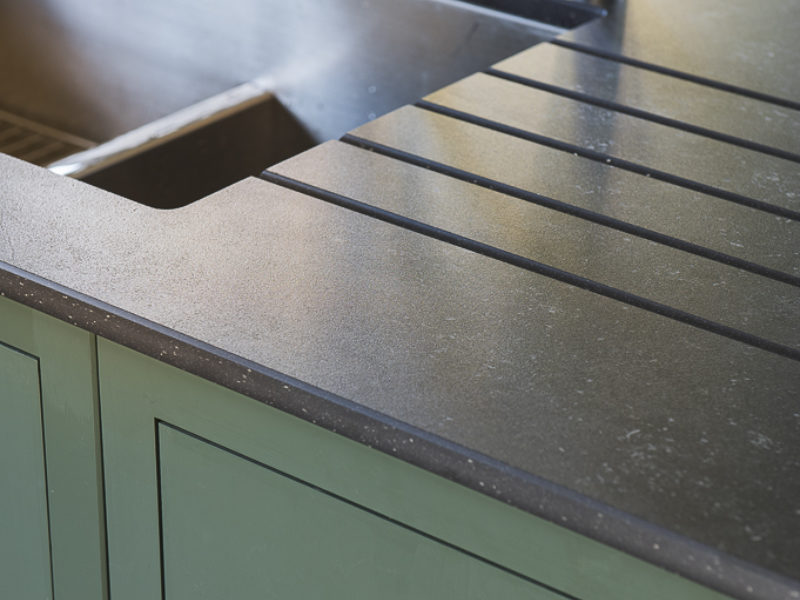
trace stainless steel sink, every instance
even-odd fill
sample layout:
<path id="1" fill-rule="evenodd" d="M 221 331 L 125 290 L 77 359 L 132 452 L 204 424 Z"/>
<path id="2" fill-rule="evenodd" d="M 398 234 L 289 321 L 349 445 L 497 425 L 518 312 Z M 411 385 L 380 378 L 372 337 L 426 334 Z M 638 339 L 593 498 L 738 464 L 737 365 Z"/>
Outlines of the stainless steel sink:
<path id="1" fill-rule="evenodd" d="M 589 4 L 559 0 L 487 0 L 469 3 L 452 0 L 294 0 L 280 3 L 263 0 L 139 0 L 135 2 L 102 0 L 0 0 L 0 149 L 44 165 L 96 145 L 89 171 L 61 166 L 61 171 L 147 204 L 167 208 L 182 205 L 361 124 L 558 33 L 598 14 Z M 243 82 L 253 82 L 242 106 L 230 101 Z M 143 142 L 142 153 L 129 146 L 137 139 Z M 194 125 L 185 120 L 190 114 L 200 115 Z M 500 6 L 511 11 L 502 13 L 486 7 Z"/>

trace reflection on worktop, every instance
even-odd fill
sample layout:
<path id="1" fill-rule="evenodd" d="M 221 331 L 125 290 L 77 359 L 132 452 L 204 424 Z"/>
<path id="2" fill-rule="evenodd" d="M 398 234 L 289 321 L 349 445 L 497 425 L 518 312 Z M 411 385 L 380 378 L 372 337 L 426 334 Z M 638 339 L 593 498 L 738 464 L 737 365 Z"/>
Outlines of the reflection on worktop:
<path id="1" fill-rule="evenodd" d="M 72 23 L 81 60 L 99 62 L 99 49 L 148 47 L 161 61 L 135 50 L 125 56 L 139 79 L 130 98 L 115 72 L 70 71 L 140 108 L 116 143 L 135 135 L 150 141 L 179 121 L 180 139 L 238 122 L 237 140 L 270 144 L 244 116 L 280 120 L 304 151 L 176 210 L 157 210 L 7 156 L 0 156 L 0 323 L 5 365 L 26 364 L 24 402 L 37 434 L 25 436 L 53 457 L 72 456 L 58 447 L 89 439 L 105 470 L 91 456 L 80 466 L 107 496 L 108 519 L 88 515 L 93 527 L 108 527 L 108 569 L 114 597 L 136 599 L 195 585 L 251 584 L 232 550 L 246 544 L 249 562 L 291 588 L 294 573 L 318 572 L 303 553 L 285 553 L 260 532 L 278 469 L 331 506 L 341 502 L 447 549 L 496 568 L 527 596 L 599 600 L 800 599 L 800 244 L 800 107 L 797 90 L 799 0 L 765 8 L 746 0 L 618 0 L 605 16 L 566 31 L 543 25 L 545 41 L 491 66 L 493 43 L 530 45 L 531 24 L 517 14 L 485 22 L 505 0 L 444 0 L 297 2 L 275 14 L 254 0 L 216 3 L 122 3 L 120 34 L 108 35 L 109 5 L 98 2 L 74 11 L 76 0 L 56 0 L 32 7 L 8 0 L 10 15 L 38 15 L 30 39 L 46 39 L 50 17 Z M 50 354 L 39 361 L 42 326 L 82 338 L 83 379 L 100 397 L 75 391 L 87 437 L 61 435 L 62 414 L 38 410 L 36 373 L 58 373 L 70 351 Z M 229 161 L 261 170 L 262 150 L 227 151 Z M 342 555 L 372 556 L 372 536 L 354 535 Z M 336 519 L 295 513 L 313 541 L 317 526 Z M 211 494 L 184 514 L 182 503 L 210 481 Z M 212 507 L 216 499 L 231 496 L 250 517 Z M 348 596 L 350 579 L 334 574 L 319 580 Z M 159 107 L 149 102 L 173 82 L 181 92 Z M 219 165 L 187 158 L 190 172 L 216 172 Z M 64 551 L 55 532 L 54 561 L 86 556 Z M 198 452 L 204 467 L 191 475 L 183 459 Z M 403 559 L 427 567 L 412 546 Z M 236 485 L 219 483 L 242 465 Z M 160 158 L 144 171 L 170 171 Z M 216 533 L 197 549 L 208 522 Z M 48 499 L 61 511 L 61 488 Z M 579 4 L 551 0 L 569 11 Z"/>
<path id="2" fill-rule="evenodd" d="M 800 36 L 800 5 L 794 0 L 764 4 L 723 0 L 671 0 L 667 2 L 630 0 L 611 3 L 608 17 L 560 36 L 560 42 L 575 44 L 592 52 L 656 67 L 680 78 L 699 80 L 708 85 L 735 90 L 751 97 L 759 97 L 780 105 L 797 107 L 800 90 L 798 67 L 800 63 L 800 49 L 795 42 Z"/>

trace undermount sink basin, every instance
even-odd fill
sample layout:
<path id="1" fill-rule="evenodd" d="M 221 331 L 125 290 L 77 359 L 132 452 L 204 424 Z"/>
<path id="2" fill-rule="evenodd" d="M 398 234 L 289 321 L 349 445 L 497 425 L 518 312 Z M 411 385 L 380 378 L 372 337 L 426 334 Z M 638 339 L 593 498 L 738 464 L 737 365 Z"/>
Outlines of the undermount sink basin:
<path id="1" fill-rule="evenodd" d="M 337 138 L 350 129 L 559 33 L 599 14 L 594 4 L 564 0 L 504 0 L 465 2 L 453 0 L 295 0 L 281 3 L 262 0 L 199 1 L 195 0 L 139 0 L 132 2 L 97 0 L 0 0 L 0 150 L 70 175 L 144 203 L 165 208 L 183 205 L 325 140 Z M 74 154 L 94 147 L 88 157 Z"/>

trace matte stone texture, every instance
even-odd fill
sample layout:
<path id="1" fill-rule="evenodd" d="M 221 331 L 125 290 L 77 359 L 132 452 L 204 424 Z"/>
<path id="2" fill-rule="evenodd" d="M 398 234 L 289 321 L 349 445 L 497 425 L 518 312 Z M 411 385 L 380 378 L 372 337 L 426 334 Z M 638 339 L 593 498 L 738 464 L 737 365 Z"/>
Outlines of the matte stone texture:
<path id="1" fill-rule="evenodd" d="M 591 22 L 562 36 L 564 40 L 575 42 L 602 50 L 796 102 L 800 96 L 800 17 L 800 3 L 796 0 L 762 3 L 745 0 L 622 0 L 609 3 L 609 17 Z"/>
<path id="2" fill-rule="evenodd" d="M 800 369 L 795 361 L 262 181 L 249 179 L 178 210 L 158 211 L 0 155 L 0 292 L 28 304 L 89 328 L 214 381 L 266 401 L 433 471 L 738 597 L 791 597 L 800 593 Z M 424 221 L 797 347 L 796 292 L 785 284 L 472 185 L 335 143 L 281 165 L 277 170 Z M 621 0 L 610 4 L 610 15 L 571 32 L 564 39 L 785 99 L 786 111 L 662 75 L 618 67 L 575 53 L 575 73 L 550 71 L 546 81 L 676 118 L 789 149 L 800 95 L 799 0 L 764 5 L 746 0 Z M 800 274 L 797 221 L 409 106 L 361 127 L 356 135 L 635 225 L 795 277 Z M 793 211 L 800 210 L 800 171 L 793 162 L 479 73 L 430 96 L 433 102 Z M 323 104 L 311 100 L 293 107 L 314 112 Z M 534 52 L 568 55 L 550 47 Z"/>
<path id="3" fill-rule="evenodd" d="M 800 170 L 797 163 L 691 133 L 484 74 L 475 74 L 425 97 L 431 102 L 527 131 L 635 163 L 643 166 L 795 211 L 800 210 Z"/>
<path id="4" fill-rule="evenodd" d="M 577 156 L 415 107 L 405 107 L 357 129 L 352 133 L 367 139 L 564 202 L 796 276 L 800 276 L 800 223 L 581 157 Z"/>
<path id="5" fill-rule="evenodd" d="M 796 400 L 800 377 L 797 363 L 296 193 L 256 180 L 248 180 L 174 212 L 152 210 L 4 157 L 0 251 L 2 260 L 239 356 L 277 370 L 674 531 L 777 572 L 797 577 L 798 525 L 800 415 Z"/>
<path id="6" fill-rule="evenodd" d="M 338 142 L 329 142 L 275 167 L 271 170 L 337 193 L 558 268 L 782 344 L 800 348 L 800 326 L 794 326 L 800 310 L 800 288 L 745 271 L 531 203 Z"/>
<path id="7" fill-rule="evenodd" d="M 543 43 L 494 65 L 496 69 L 591 96 L 595 98 L 650 112 L 657 115 L 800 155 L 800 111 L 615 61 L 547 43 Z"/>

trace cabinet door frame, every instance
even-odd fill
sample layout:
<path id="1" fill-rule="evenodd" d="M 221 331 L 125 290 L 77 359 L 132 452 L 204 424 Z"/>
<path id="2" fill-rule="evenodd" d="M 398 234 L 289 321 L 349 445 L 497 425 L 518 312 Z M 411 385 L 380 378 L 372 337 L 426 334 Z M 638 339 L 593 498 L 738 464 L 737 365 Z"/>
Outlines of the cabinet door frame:
<path id="1" fill-rule="evenodd" d="M 488 597 L 525 600 L 564 600 L 564 596 L 506 569 L 321 488 L 169 424 L 160 421 L 158 438 L 160 523 L 164 598 L 312 598 L 463 599 L 482 600 Z"/>
<path id="2" fill-rule="evenodd" d="M 351 440 L 171 366 L 101 338 L 98 347 L 107 501 L 110 584 L 114 600 L 163 597 L 160 530 L 158 431 L 165 424 L 291 476 L 477 558 L 552 591 L 562 590 L 565 597 L 604 600 L 647 598 L 665 600 L 677 597 L 696 600 L 721 600 L 724 596 L 659 568 Z"/>
<path id="3" fill-rule="evenodd" d="M 50 599 L 53 595 L 52 564 L 47 496 L 47 480 L 44 450 L 41 387 L 38 358 L 0 341 L 0 539 L 5 542 L 0 548 L 0 597 L 35 600 Z"/>
<path id="4" fill-rule="evenodd" d="M 92 334 L 4 297 L 0 297 L 0 342 L 35 358 L 39 365 L 39 378 L 51 559 L 52 589 L 55 600 L 100 600 L 108 597 L 105 536 L 105 523 L 96 367 L 96 338 Z"/>

